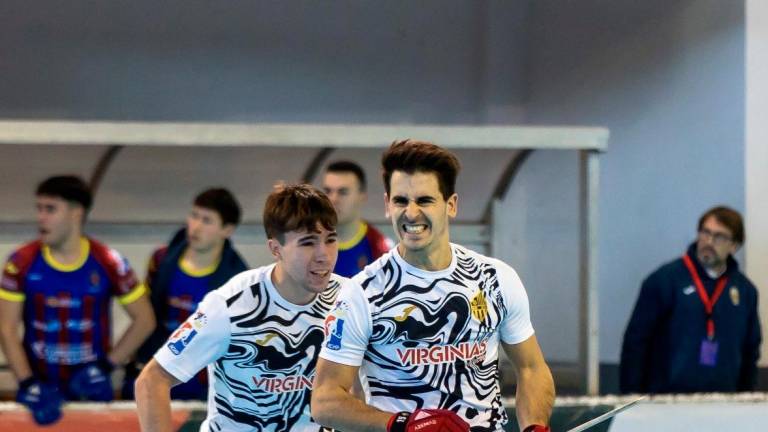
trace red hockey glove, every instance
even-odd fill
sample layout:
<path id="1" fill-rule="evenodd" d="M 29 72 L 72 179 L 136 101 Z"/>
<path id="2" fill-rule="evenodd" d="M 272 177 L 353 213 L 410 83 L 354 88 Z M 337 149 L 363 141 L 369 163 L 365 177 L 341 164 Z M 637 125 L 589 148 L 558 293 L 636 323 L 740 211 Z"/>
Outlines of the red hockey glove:
<path id="1" fill-rule="evenodd" d="M 523 431 L 524 432 L 550 432 L 550 428 L 547 426 L 537 425 L 533 424 L 535 425 L 530 425 L 526 427 Z"/>
<path id="2" fill-rule="evenodd" d="M 440 409 L 418 409 L 411 413 L 406 411 L 395 414 L 390 418 L 387 427 L 387 432 L 469 432 L 469 426 L 465 421 L 454 412 L 450 410 Z"/>

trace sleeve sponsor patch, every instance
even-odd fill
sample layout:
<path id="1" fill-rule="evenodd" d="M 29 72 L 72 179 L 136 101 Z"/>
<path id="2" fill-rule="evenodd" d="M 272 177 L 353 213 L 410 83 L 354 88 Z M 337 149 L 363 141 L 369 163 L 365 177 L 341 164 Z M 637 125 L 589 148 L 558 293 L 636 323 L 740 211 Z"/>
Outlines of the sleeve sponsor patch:
<path id="1" fill-rule="evenodd" d="M 19 290 L 19 285 L 20 271 L 18 266 L 14 261 L 14 257 L 11 257 L 6 263 L 3 269 L 2 275 L 0 281 L 0 287 L 6 290 L 15 292 Z"/>
<path id="2" fill-rule="evenodd" d="M 109 249 L 109 259 L 114 267 L 114 271 L 117 278 L 116 282 L 118 295 L 122 295 L 130 293 L 138 283 L 138 281 L 127 259 L 114 249 Z"/>
<path id="3" fill-rule="evenodd" d="M 120 277 L 124 276 L 130 271 L 130 267 L 127 261 L 119 252 L 114 249 L 109 249 L 110 258 L 114 262 L 117 273 Z"/>
<path id="4" fill-rule="evenodd" d="M 326 338 L 326 348 L 337 351 L 341 349 L 341 344 L 343 336 L 345 319 L 346 315 L 349 310 L 349 306 L 345 301 L 341 300 L 336 303 L 334 308 L 325 320 L 324 327 Z"/>
<path id="5" fill-rule="evenodd" d="M 4 270 L 5 273 L 9 275 L 16 275 L 20 272 L 19 271 L 18 267 L 16 266 L 14 262 L 9 260 L 6 264 Z"/>
<path id="6" fill-rule="evenodd" d="M 168 341 L 167 346 L 174 355 L 180 355 L 184 350 L 188 346 L 198 333 L 198 330 L 202 329 L 207 323 L 207 316 L 202 312 L 196 312 L 193 316 L 182 324 L 171 336 Z"/>
<path id="7" fill-rule="evenodd" d="M 4 276 L 3 274 L 2 279 L 0 279 L 0 287 L 6 290 L 11 291 L 18 291 L 18 284 L 16 280 L 12 278 Z"/>

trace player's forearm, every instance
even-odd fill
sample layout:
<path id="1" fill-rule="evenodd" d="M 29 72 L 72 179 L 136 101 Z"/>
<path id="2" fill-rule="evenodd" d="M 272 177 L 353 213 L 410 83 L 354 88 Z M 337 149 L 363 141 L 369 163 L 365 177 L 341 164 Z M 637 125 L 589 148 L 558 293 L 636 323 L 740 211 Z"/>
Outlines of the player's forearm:
<path id="1" fill-rule="evenodd" d="M 110 361 L 114 364 L 119 365 L 126 363 L 140 346 L 149 336 L 155 328 L 155 320 L 153 316 L 141 319 L 134 319 L 128 328 L 118 341 L 114 348 L 110 351 L 109 356 Z"/>
<path id="2" fill-rule="evenodd" d="M 317 388 L 313 390 L 311 405 L 313 418 L 319 423 L 324 426 L 347 432 L 386 432 L 386 426 L 392 414 L 375 409 L 343 389 L 339 387 L 332 389 Z"/>
<path id="3" fill-rule="evenodd" d="M 0 345 L 6 358 L 7 362 L 19 382 L 32 376 L 32 371 L 25 353 L 16 328 L 9 328 L 4 326 L 0 328 Z"/>
<path id="4" fill-rule="evenodd" d="M 157 379 L 142 373 L 135 383 L 135 397 L 137 406 L 140 425 L 143 432 L 172 432 L 170 398 L 170 385 L 162 380 Z"/>
<path id="5" fill-rule="evenodd" d="M 532 368 L 521 370 L 518 376 L 518 380 L 516 398 L 516 413 L 521 431 L 530 424 L 548 425 L 555 396 L 554 382 L 550 371 L 546 364 L 542 363 L 542 365 Z"/>

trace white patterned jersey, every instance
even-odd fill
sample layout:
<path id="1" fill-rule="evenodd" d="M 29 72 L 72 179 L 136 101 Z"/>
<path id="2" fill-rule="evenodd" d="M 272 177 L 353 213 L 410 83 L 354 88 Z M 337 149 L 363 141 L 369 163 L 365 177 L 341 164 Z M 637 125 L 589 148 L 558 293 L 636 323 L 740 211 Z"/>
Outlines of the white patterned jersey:
<path id="1" fill-rule="evenodd" d="M 311 387 L 315 372 L 317 356 L 324 338 L 323 322 L 335 302 L 340 286 L 353 283 L 348 279 L 333 274 L 327 290 L 317 296 L 312 303 L 302 306 L 292 304 L 281 297 L 270 280 L 274 264 L 238 274 L 221 287 L 207 294 L 194 314 L 176 330 L 153 357 L 168 373 L 185 383 L 204 367 L 208 367 L 209 387 L 207 419 L 201 425 L 201 431 L 318 432 L 321 427 L 312 421 L 309 407 Z"/>
<path id="2" fill-rule="evenodd" d="M 406 263 L 395 248 L 368 266 L 352 279 L 362 286 L 350 285 L 342 289 L 335 307 L 326 321 L 326 339 L 319 357 L 348 366 L 361 366 L 362 375 L 367 376 L 366 394 L 369 405 L 388 412 L 411 411 L 417 408 L 437 408 L 454 410 L 471 425 L 473 432 L 502 430 L 507 418 L 501 399 L 498 368 L 499 342 L 518 344 L 530 338 L 534 332 L 530 320 L 527 294 L 516 272 L 502 261 L 476 253 L 458 245 L 451 244 L 452 258 L 450 266 L 444 270 L 431 272 L 419 269 Z"/>

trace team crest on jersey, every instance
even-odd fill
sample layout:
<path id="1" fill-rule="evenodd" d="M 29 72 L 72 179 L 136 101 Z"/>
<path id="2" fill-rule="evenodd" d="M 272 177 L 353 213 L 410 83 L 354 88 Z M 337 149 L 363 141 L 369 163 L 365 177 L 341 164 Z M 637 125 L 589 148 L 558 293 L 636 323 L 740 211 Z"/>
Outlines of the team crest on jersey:
<path id="1" fill-rule="evenodd" d="M 198 333 L 198 330 L 202 328 L 207 322 L 207 316 L 202 312 L 196 312 L 196 314 L 190 319 L 184 322 L 172 335 L 168 342 L 167 346 L 174 355 L 180 355 Z"/>
<path id="2" fill-rule="evenodd" d="M 736 286 L 732 286 L 730 289 L 729 293 L 731 301 L 734 306 L 738 306 L 740 303 L 740 296 L 738 288 Z"/>
<path id="3" fill-rule="evenodd" d="M 329 316 L 334 316 L 338 318 L 344 317 L 349 310 L 349 305 L 346 301 L 342 300 L 338 300 L 333 308 L 330 312 Z"/>
<path id="4" fill-rule="evenodd" d="M 17 267 L 12 261 L 8 261 L 5 267 L 4 271 L 9 275 L 15 275 L 19 273 L 19 269 Z"/>
<path id="5" fill-rule="evenodd" d="M 473 298 L 470 303 L 471 311 L 472 316 L 478 321 L 483 322 L 486 318 L 488 314 L 488 308 L 486 298 L 482 291 L 479 291 Z"/>
<path id="6" fill-rule="evenodd" d="M 207 316 L 202 312 L 198 311 L 198 313 L 197 311 L 192 319 L 193 323 L 193 324 L 197 329 L 202 328 L 203 325 L 207 324 Z"/>
<path id="7" fill-rule="evenodd" d="M 90 275 L 90 281 L 92 286 L 97 288 L 100 282 L 100 277 L 97 271 L 93 271 Z"/>

